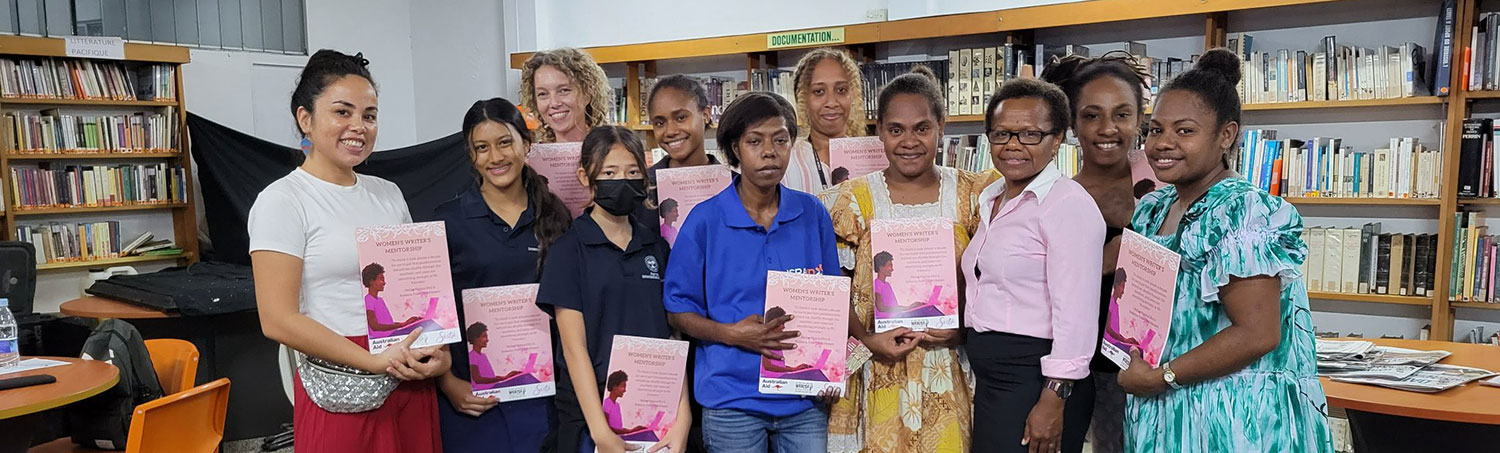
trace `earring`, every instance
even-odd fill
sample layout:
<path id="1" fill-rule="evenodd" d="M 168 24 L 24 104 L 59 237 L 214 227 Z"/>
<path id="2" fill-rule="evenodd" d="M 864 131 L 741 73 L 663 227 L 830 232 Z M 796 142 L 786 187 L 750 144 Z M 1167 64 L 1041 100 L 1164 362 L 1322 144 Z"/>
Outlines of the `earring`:
<path id="1" fill-rule="evenodd" d="M 312 143 L 309 138 L 303 137 L 300 143 L 300 147 L 302 151 L 305 155 L 310 153 L 312 147 Z"/>

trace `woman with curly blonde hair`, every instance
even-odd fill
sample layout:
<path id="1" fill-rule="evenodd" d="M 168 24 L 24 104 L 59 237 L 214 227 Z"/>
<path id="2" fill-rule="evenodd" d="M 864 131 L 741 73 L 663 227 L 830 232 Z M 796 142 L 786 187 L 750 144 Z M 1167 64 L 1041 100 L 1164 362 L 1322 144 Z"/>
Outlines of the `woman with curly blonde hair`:
<path id="1" fill-rule="evenodd" d="M 835 184 L 831 175 L 829 139 L 865 135 L 866 114 L 861 72 L 855 60 L 844 50 L 824 47 L 816 49 L 803 56 L 798 63 L 793 76 L 799 127 L 809 132 L 806 137 L 798 140 L 792 152 L 783 182 L 786 187 L 816 195 Z"/>
<path id="2" fill-rule="evenodd" d="M 612 100 L 611 91 L 605 71 L 586 53 L 572 47 L 534 53 L 523 65 L 520 95 L 525 109 L 541 121 L 535 133 L 537 143 L 569 142 L 581 142 L 591 128 L 605 124 Z"/>

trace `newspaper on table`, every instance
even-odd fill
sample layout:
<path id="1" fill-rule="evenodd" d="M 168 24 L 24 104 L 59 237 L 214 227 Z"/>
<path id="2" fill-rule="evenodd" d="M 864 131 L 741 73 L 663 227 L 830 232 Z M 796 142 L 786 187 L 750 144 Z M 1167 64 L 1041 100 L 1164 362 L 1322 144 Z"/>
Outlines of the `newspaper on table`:
<path id="1" fill-rule="evenodd" d="M 1320 360 L 1330 359 L 1361 358 L 1375 347 L 1374 343 L 1367 341 L 1346 341 L 1317 339 L 1315 345 L 1316 353 Z"/>
<path id="2" fill-rule="evenodd" d="M 1402 390 L 1429 393 L 1434 393 L 1460 386 L 1472 381 L 1494 376 L 1498 373 L 1476 368 L 1452 365 L 1432 364 L 1424 367 L 1407 377 L 1396 379 L 1373 377 L 1354 377 L 1332 376 L 1331 380 L 1342 382 L 1377 385 Z"/>
<path id="3" fill-rule="evenodd" d="M 1340 365 L 1349 365 L 1345 367 L 1325 367 L 1323 362 L 1319 362 L 1318 375 L 1334 378 L 1367 378 L 1390 379 L 1404 379 L 1414 374 L 1423 367 L 1418 366 L 1404 365 L 1370 365 L 1338 363 Z"/>
<path id="4" fill-rule="evenodd" d="M 1496 376 L 1498 377 L 1493 377 L 1480 381 L 1480 384 L 1488 386 L 1500 387 L 1500 376 Z"/>
<path id="5" fill-rule="evenodd" d="M 1372 360 L 1373 365 L 1429 365 L 1434 364 L 1451 355 L 1451 352 L 1443 350 L 1426 351 L 1384 346 L 1377 346 L 1372 350 L 1378 354 Z"/>

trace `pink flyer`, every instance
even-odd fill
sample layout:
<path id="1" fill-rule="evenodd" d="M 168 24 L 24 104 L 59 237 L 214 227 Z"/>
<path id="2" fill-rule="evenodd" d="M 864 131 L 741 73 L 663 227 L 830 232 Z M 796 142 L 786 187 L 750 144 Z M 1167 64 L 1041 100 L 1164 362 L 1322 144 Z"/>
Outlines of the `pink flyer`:
<path id="1" fill-rule="evenodd" d="M 883 144 L 878 137 L 864 137 L 837 138 L 829 140 L 832 184 L 837 184 L 849 179 L 857 178 L 876 171 L 881 171 L 888 167 L 889 163 L 885 153 Z"/>
<path id="2" fill-rule="evenodd" d="M 372 353 L 379 353 L 389 346 L 400 342 L 410 333 L 420 327 L 423 331 L 411 347 L 416 348 L 453 343 L 461 340 L 450 270 L 445 223 L 430 222 L 359 228 L 355 231 L 361 281 L 365 291 L 364 298 L 368 326 L 369 348 Z"/>
<path id="3" fill-rule="evenodd" d="M 1138 200 L 1153 191 L 1166 185 L 1166 184 L 1157 179 L 1152 168 L 1147 158 L 1142 150 L 1130 150 L 1127 154 L 1127 158 L 1131 169 L 1133 185 L 1133 192 L 1134 198 Z"/>
<path id="4" fill-rule="evenodd" d="M 609 426 L 628 444 L 648 448 L 665 437 L 676 421 L 685 378 L 689 343 L 685 341 L 616 335 L 613 342 L 608 372 L 605 379 L 602 406 Z"/>
<path id="5" fill-rule="evenodd" d="M 468 344 L 469 373 L 473 394 L 480 397 L 493 396 L 502 402 L 555 395 L 555 388 L 550 331 L 550 317 L 535 305 L 538 284 L 515 285 L 467 289 L 461 290 L 466 321 L 465 334 Z"/>
<path id="6" fill-rule="evenodd" d="M 875 332 L 879 333 L 902 327 L 920 331 L 928 329 L 954 329 L 959 327 L 957 271 L 953 226 L 951 221 L 941 218 L 921 218 L 917 219 L 875 219 L 870 224 L 873 273 L 872 304 L 875 316 Z"/>
<path id="7" fill-rule="evenodd" d="M 789 314 L 794 318 L 780 328 L 800 332 L 800 336 L 788 341 L 794 343 L 796 348 L 782 351 L 782 359 L 778 360 L 762 357 L 758 392 L 765 394 L 783 394 L 816 396 L 830 387 L 842 396 L 848 369 L 847 356 L 849 348 L 848 323 L 850 292 L 850 281 L 848 277 L 773 271 L 768 271 L 764 319 L 769 320 Z"/>
<path id="8" fill-rule="evenodd" d="M 669 245 L 674 245 L 679 228 L 695 206 L 721 192 L 731 183 L 731 172 L 728 166 L 721 165 L 702 166 L 682 168 L 666 168 L 657 171 L 658 208 L 661 224 L 661 235 L 668 241 Z"/>
<path id="9" fill-rule="evenodd" d="M 1107 357 L 1122 368 L 1128 367 L 1130 350 L 1139 349 L 1143 358 L 1153 367 L 1160 365 L 1171 323 L 1177 277 L 1180 264 L 1180 255 L 1133 231 L 1125 230 L 1121 238 L 1121 244 L 1101 351 Z"/>
<path id="10" fill-rule="evenodd" d="M 573 217 L 581 215 L 584 209 L 591 201 L 588 189 L 579 183 L 577 175 L 582 143 L 578 142 L 560 143 L 533 144 L 525 162 L 541 175 L 547 178 L 549 189 L 563 200 L 564 204 L 568 207 Z"/>

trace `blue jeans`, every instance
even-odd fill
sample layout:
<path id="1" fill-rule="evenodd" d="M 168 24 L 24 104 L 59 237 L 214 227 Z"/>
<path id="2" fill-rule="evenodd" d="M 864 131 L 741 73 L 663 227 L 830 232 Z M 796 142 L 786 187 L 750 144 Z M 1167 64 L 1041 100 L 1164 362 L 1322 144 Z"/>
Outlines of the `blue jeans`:
<path id="1" fill-rule="evenodd" d="M 828 413 L 816 407 L 800 413 L 782 417 L 775 417 L 751 413 L 733 409 L 721 409 L 703 408 L 702 425 L 704 443 L 710 453 L 729 452 L 766 452 L 769 442 L 772 453 L 826 453 L 827 446 Z"/>

